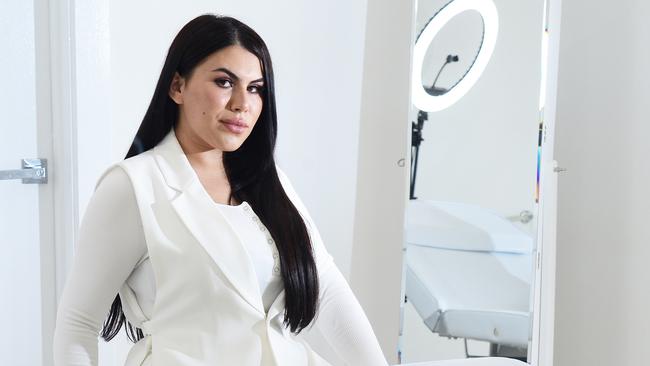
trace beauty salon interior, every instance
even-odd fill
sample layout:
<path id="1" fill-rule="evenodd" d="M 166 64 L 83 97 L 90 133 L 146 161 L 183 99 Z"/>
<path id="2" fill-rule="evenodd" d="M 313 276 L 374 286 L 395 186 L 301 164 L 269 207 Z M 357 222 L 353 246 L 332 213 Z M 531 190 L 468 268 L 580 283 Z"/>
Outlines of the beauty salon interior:
<path id="1" fill-rule="evenodd" d="M 0 284 L 0 323 L 5 330 L 0 339 L 0 366 L 53 366 L 57 308 L 74 260 L 78 229 L 100 174 L 112 163 L 122 160 L 144 114 L 173 36 L 192 18 L 207 13 L 232 16 L 249 25 L 264 38 L 273 60 L 278 128 L 275 160 L 287 175 L 317 225 L 325 247 L 361 305 L 389 366 L 634 366 L 650 364 L 650 164 L 650 70 L 650 2 L 638 0 L 435 0 L 225 1 L 28 0 L 0 2 L 0 14 L 3 80 L 0 127 Z M 122 330 L 111 342 L 98 341 L 99 366 L 123 366 L 133 344 Z M 329 365 L 347 365 L 325 335 L 307 329 L 301 336 Z"/>

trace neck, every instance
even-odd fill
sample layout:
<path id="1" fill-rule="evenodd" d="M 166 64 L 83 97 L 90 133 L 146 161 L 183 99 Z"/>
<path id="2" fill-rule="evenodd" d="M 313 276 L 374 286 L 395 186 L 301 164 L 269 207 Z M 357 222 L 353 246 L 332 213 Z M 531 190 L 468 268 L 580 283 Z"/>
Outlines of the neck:
<path id="1" fill-rule="evenodd" d="M 210 146 L 196 134 L 184 127 L 186 125 L 179 122 L 175 131 L 176 137 L 182 149 L 191 165 L 197 172 L 208 173 L 213 176 L 219 176 L 226 180 L 225 170 L 223 164 L 223 152 Z"/>

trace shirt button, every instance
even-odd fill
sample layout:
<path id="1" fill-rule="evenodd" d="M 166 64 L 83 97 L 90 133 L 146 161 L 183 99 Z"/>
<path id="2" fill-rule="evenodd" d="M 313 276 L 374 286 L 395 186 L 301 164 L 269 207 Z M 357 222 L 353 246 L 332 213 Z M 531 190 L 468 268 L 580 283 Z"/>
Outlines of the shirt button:
<path id="1" fill-rule="evenodd" d="M 272 245 L 274 243 L 272 238 L 268 238 L 267 243 Z"/>

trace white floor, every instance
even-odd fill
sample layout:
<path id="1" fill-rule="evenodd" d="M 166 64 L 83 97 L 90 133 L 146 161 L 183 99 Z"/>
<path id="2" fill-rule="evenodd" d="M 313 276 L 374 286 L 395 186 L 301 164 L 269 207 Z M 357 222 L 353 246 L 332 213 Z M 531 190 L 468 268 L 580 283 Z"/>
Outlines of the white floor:
<path id="1" fill-rule="evenodd" d="M 445 337 L 441 337 L 429 330 L 423 322 L 413 306 L 407 302 L 404 311 L 404 324 L 403 335 L 401 341 L 402 363 L 407 363 L 440 360 L 456 359 L 465 358 L 464 344 L 462 339 L 449 339 Z M 469 353 L 473 355 L 487 356 L 489 353 L 489 343 L 477 341 L 468 341 Z"/>

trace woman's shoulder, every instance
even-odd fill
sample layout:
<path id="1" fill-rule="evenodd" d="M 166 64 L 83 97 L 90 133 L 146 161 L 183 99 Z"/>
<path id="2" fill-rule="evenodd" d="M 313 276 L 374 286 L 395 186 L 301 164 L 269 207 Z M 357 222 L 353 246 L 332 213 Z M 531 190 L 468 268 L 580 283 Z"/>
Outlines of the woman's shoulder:
<path id="1" fill-rule="evenodd" d="M 106 167 L 99 177 L 95 186 L 95 189 L 104 181 L 108 179 L 113 183 L 120 186 L 131 185 L 131 180 L 134 173 L 146 171 L 148 166 L 152 166 L 155 163 L 150 150 L 123 160 L 117 161 Z"/>
<path id="2" fill-rule="evenodd" d="M 127 194 L 133 191 L 130 178 L 126 171 L 121 163 L 114 163 L 107 168 L 100 176 L 95 186 L 95 191 L 101 190 L 111 192 L 111 194 L 118 196 L 122 196 L 121 192 Z"/>

